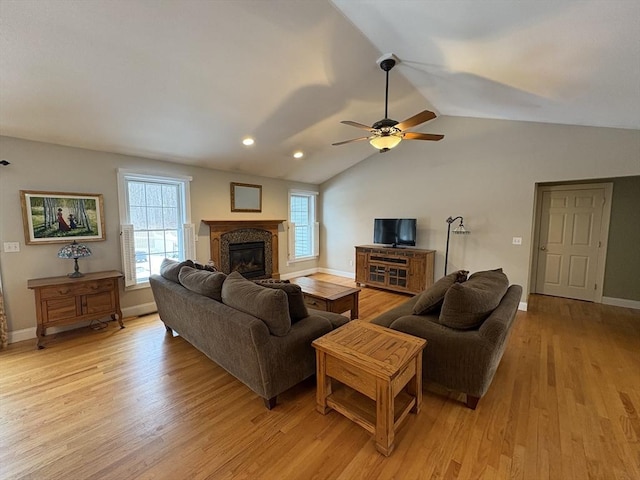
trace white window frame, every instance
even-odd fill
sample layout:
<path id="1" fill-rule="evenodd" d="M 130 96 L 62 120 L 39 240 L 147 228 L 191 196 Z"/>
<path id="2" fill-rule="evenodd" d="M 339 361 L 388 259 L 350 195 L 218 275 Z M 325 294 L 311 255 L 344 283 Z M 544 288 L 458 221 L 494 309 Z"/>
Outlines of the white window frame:
<path id="1" fill-rule="evenodd" d="M 127 181 L 153 182 L 174 184 L 179 186 L 181 208 L 179 223 L 183 226 L 177 230 L 181 236 L 180 241 L 181 248 L 180 255 L 180 261 L 188 258 L 195 259 L 195 226 L 191 223 L 190 204 L 190 184 L 192 177 L 188 176 L 161 174 L 148 174 L 133 170 L 123 169 L 118 169 L 118 189 L 121 247 L 121 255 L 123 270 L 125 278 L 125 289 L 130 290 L 150 287 L 148 281 L 138 282 L 136 278 L 135 244 L 133 240 L 134 231 L 129 214 L 129 203 Z"/>
<path id="2" fill-rule="evenodd" d="M 318 192 L 313 191 L 290 189 L 288 197 L 288 263 L 292 263 L 317 259 L 319 256 L 319 223 L 317 217 L 317 202 Z M 311 242 L 311 254 L 303 256 L 296 256 L 295 241 L 295 224 L 292 220 L 291 203 L 292 196 L 303 196 L 310 199 L 310 212 Z"/>

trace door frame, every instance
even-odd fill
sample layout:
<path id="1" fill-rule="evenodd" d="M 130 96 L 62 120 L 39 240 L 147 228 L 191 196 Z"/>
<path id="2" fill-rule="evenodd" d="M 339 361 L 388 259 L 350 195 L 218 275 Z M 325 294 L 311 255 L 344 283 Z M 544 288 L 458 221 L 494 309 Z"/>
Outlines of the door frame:
<path id="1" fill-rule="evenodd" d="M 536 184 L 535 200 L 534 231 L 532 246 L 532 261 L 530 267 L 531 274 L 530 279 L 530 293 L 537 293 L 537 276 L 539 255 L 540 239 L 540 227 L 542 215 L 542 193 L 547 191 L 580 190 L 598 188 L 604 188 L 605 202 L 603 208 L 600 232 L 600 247 L 598 253 L 596 273 L 596 286 L 594 298 L 594 303 L 602 303 L 606 256 L 608 245 L 608 237 L 612 203 L 613 183 L 609 182 L 599 182 L 597 183 L 578 183 L 556 184 L 550 185 L 546 184 Z"/>

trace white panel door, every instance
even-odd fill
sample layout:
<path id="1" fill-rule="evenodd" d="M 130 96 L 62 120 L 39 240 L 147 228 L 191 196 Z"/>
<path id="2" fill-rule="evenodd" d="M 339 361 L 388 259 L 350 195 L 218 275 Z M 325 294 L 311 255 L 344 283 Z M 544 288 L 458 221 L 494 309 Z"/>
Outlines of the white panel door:
<path id="1" fill-rule="evenodd" d="M 604 188 L 592 188 L 588 189 L 542 191 L 542 200 L 536 285 L 536 293 L 592 301 L 596 298 L 596 276 L 598 265 L 599 249 L 601 245 L 601 228 L 605 198 Z"/>

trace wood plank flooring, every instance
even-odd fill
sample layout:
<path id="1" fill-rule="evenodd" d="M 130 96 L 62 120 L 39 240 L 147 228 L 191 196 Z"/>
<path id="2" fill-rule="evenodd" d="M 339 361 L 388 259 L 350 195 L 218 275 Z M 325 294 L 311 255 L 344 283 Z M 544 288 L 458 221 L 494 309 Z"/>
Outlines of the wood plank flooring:
<path id="1" fill-rule="evenodd" d="M 86 328 L 60 334 L 45 350 L 35 351 L 34 341 L 15 343 L 0 352 L 0 479 L 402 479 L 640 479 L 640 311 L 549 297 L 531 296 L 528 312 L 519 312 L 506 351 L 491 388 L 474 412 L 464 406 L 463 396 L 426 383 L 420 415 L 410 415 L 396 437 L 396 449 L 389 458 L 379 455 L 368 432 L 335 412 L 323 416 L 315 411 L 315 379 L 310 379 L 279 396 L 277 408 L 267 411 L 258 396 L 182 339 L 167 334 L 156 314 L 126 321 L 122 331 L 113 322 L 102 332 Z M 360 318 L 368 320 L 405 300 L 406 296 L 365 287 L 360 296 Z M 318 279 L 354 286 L 349 279 L 317 274 Z"/>

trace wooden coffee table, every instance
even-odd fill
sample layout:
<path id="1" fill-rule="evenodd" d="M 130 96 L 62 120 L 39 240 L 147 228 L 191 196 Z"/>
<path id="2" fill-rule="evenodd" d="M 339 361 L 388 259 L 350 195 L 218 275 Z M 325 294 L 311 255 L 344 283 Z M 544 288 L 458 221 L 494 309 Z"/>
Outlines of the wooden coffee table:
<path id="1" fill-rule="evenodd" d="M 352 320 L 358 318 L 359 313 L 358 306 L 358 300 L 360 288 L 353 288 L 318 280 L 308 277 L 299 277 L 289 280 L 293 283 L 297 284 L 301 287 L 304 297 L 305 304 L 310 308 L 337 313 L 342 313 L 350 310 Z"/>
<path id="2" fill-rule="evenodd" d="M 407 417 L 409 412 L 418 413 L 422 402 L 422 352 L 426 344 L 426 340 L 356 319 L 316 340 L 312 344 L 316 350 L 317 370 L 317 410 L 324 415 L 332 408 L 375 435 L 376 449 L 387 457 L 394 449 L 395 433 Z"/>

